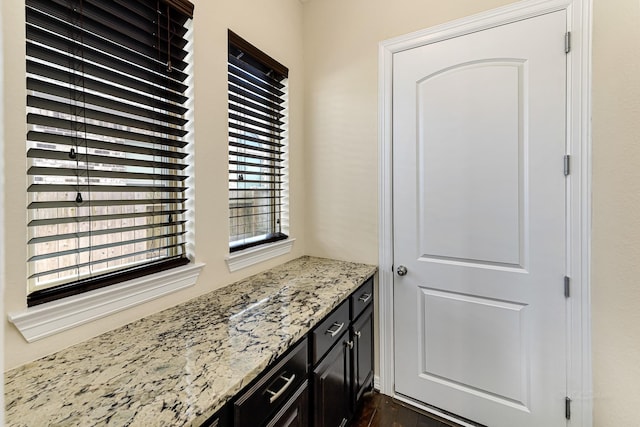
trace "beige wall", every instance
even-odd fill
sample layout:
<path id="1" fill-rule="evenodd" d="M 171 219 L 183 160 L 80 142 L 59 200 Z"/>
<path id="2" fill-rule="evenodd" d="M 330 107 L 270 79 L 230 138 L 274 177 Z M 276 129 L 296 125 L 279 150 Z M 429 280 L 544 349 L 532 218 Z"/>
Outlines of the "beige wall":
<path id="1" fill-rule="evenodd" d="M 595 409 L 594 427 L 613 427 L 638 425 L 640 417 L 640 4 L 637 0 L 594 0 L 593 53 L 593 232 L 592 272 L 593 364 Z"/>
<path id="2" fill-rule="evenodd" d="M 304 228 L 305 207 L 303 161 L 303 109 L 302 5 L 296 0 L 253 1 L 249 0 L 193 0 L 196 6 L 194 25 L 195 118 L 194 122 L 196 191 L 195 202 L 195 261 L 207 263 L 200 278 L 194 287 L 31 344 L 27 343 L 11 323 L 5 320 L 5 369 L 11 368 L 209 291 L 305 253 Z M 291 254 L 233 274 L 229 273 L 224 259 L 228 252 L 227 156 L 227 81 L 226 74 L 227 28 L 230 28 L 290 68 L 290 127 L 289 132 L 291 165 L 290 234 L 297 239 Z M 4 37 L 4 96 L 5 118 L 4 137 L 7 142 L 4 149 L 6 183 L 4 212 L 7 251 L 5 255 L 7 288 L 4 304 L 7 313 L 26 308 L 26 217 L 25 136 L 25 82 L 24 1 L 3 1 L 2 17 L 5 34 L 12 33 L 11 37 Z"/>
<path id="3" fill-rule="evenodd" d="M 377 262 L 377 47 L 379 41 L 502 5 L 512 1 L 488 0 L 475 1 L 461 0 L 312 0 L 304 9 L 304 43 L 306 74 L 305 128 L 307 189 L 307 250 L 309 254 L 359 260 L 372 263 Z M 594 427 L 614 427 L 637 425 L 640 418 L 640 217 L 640 48 L 640 3 L 636 0 L 594 0 L 593 165 L 593 281 L 592 285 L 594 406 Z"/>
<path id="4" fill-rule="evenodd" d="M 305 125 L 307 196 L 307 247 L 310 254 L 371 263 L 378 263 L 377 212 L 378 159 L 377 154 L 377 79 L 378 43 L 383 40 L 435 25 L 509 3 L 509 0 L 487 0 L 479 1 L 457 0 L 311 0 L 304 8 L 305 96 Z"/>

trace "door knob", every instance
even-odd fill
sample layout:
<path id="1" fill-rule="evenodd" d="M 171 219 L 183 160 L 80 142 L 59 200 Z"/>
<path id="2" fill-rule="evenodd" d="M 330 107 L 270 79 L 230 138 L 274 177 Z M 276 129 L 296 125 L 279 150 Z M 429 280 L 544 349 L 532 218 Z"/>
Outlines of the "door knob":
<path id="1" fill-rule="evenodd" d="M 408 271 L 406 267 L 402 265 L 399 265 L 396 271 L 399 276 L 404 276 L 406 275 Z"/>

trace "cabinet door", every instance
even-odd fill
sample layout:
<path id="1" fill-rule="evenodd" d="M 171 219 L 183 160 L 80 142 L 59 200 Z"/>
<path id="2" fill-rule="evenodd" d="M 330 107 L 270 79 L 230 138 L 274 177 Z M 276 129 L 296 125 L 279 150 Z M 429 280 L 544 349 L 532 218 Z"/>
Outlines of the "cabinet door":
<path id="1" fill-rule="evenodd" d="M 272 419 L 265 427 L 309 427 L 309 419 L 308 385 L 306 381 L 277 414 Z"/>
<path id="2" fill-rule="evenodd" d="M 373 312 L 371 304 L 352 325 L 352 339 L 354 343 L 353 360 L 353 379 L 354 403 L 358 401 L 364 392 L 370 385 L 373 379 L 374 372 L 373 369 L 374 360 L 373 321 Z"/>
<path id="3" fill-rule="evenodd" d="M 345 425 L 350 417 L 351 403 L 351 382 L 350 359 L 352 342 L 348 340 L 348 334 L 344 334 L 340 341 L 333 347 L 322 361 L 314 370 L 314 427 L 340 427 Z"/>

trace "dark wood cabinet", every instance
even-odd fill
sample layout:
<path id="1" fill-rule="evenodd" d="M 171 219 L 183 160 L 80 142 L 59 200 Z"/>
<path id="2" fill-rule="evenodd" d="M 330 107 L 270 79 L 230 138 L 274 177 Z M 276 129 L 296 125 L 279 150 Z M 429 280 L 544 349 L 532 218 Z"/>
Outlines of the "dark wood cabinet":
<path id="1" fill-rule="evenodd" d="M 312 347 L 312 364 L 316 364 L 326 355 L 328 350 L 341 340 L 344 334 L 349 331 L 350 323 L 350 311 L 348 301 L 345 301 L 319 324 L 312 331 L 310 335 Z"/>
<path id="2" fill-rule="evenodd" d="M 271 368 L 262 375 L 255 384 L 234 401 L 234 427 L 253 427 L 264 426 L 272 417 L 275 412 L 285 404 L 300 386 L 307 381 L 308 373 L 308 341 L 306 337 L 287 353 Z"/>
<path id="3" fill-rule="evenodd" d="M 349 339 L 349 334 L 345 332 L 339 341 L 326 355 L 313 371 L 313 382 L 314 400 L 313 410 L 315 426 L 334 427 L 344 426 L 350 417 L 352 408 L 351 399 L 351 348 L 354 344 Z"/>
<path id="4" fill-rule="evenodd" d="M 266 427 L 309 427 L 309 397 L 308 382 L 306 381 L 299 389 L 276 415 L 268 423 Z"/>
<path id="5" fill-rule="evenodd" d="M 316 364 L 313 370 L 313 403 L 312 410 L 315 427 L 341 427 L 347 424 L 354 412 L 358 401 L 366 389 L 372 385 L 374 356 L 373 339 L 373 279 L 369 279 L 317 327 L 313 330 L 314 344 L 312 361 Z M 350 326 L 337 339 L 334 335 L 329 352 L 324 351 L 329 340 L 326 336 L 346 324 Z M 345 318 L 348 309 L 349 315 Z"/>
<path id="6" fill-rule="evenodd" d="M 357 402 L 365 391 L 372 386 L 374 373 L 373 358 L 374 353 L 373 326 L 373 308 L 370 304 L 364 311 L 358 319 L 353 322 L 351 330 L 353 345 L 353 380 L 352 384 L 353 392 L 353 398 L 352 402 L 354 409 Z"/>

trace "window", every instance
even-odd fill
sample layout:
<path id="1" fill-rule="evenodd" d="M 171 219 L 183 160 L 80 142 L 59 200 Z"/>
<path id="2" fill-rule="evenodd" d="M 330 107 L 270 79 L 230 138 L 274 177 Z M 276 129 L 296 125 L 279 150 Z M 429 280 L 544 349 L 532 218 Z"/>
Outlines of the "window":
<path id="1" fill-rule="evenodd" d="M 285 194 L 287 183 L 287 145 L 286 141 L 287 109 L 287 85 L 288 69 L 229 30 L 228 37 L 229 163 L 230 251 L 232 252 L 271 242 L 287 239 Z"/>
<path id="2" fill-rule="evenodd" d="M 27 67 L 27 117 L 29 276 L 28 306 L 32 306 L 189 263 L 185 247 L 188 165 L 189 69 L 188 56 L 190 20 L 193 16 L 193 5 L 185 0 L 26 0 Z"/>

